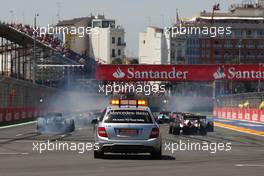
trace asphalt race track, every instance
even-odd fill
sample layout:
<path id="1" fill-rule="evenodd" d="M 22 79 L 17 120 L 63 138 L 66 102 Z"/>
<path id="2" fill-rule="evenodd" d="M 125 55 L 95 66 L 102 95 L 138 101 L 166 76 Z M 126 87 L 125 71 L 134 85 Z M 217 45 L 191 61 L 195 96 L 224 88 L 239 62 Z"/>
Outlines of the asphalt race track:
<path id="1" fill-rule="evenodd" d="M 42 176 L 46 175 L 67 176 L 72 176 L 85 175 L 89 176 L 106 175 L 110 176 L 149 175 L 157 175 L 161 176 L 170 175 L 193 175 L 200 176 L 208 175 L 221 176 L 225 175 L 240 176 L 246 175 L 263 176 L 264 170 L 264 137 L 237 132 L 222 128 L 215 127 L 215 132 L 207 134 L 209 136 L 176 136 L 168 134 L 168 126 L 162 125 L 163 144 L 163 156 L 161 160 L 153 160 L 147 155 L 115 155 L 107 156 L 103 159 L 93 159 L 93 151 L 87 151 L 81 155 L 76 151 L 45 151 L 41 154 L 35 150 L 33 152 L 33 143 L 40 142 L 44 142 L 48 140 L 53 141 L 71 143 L 86 142 L 88 143 L 93 142 L 92 128 L 84 129 L 80 129 L 69 135 L 62 135 L 58 134 L 48 135 L 37 135 L 35 132 L 35 124 L 30 124 L 26 125 L 4 129 L 0 129 L 0 176 Z M 200 143 L 204 142 L 211 143 L 231 143 L 232 148 L 231 151 L 217 151 L 214 155 L 209 151 L 175 151 L 165 150 L 165 144 L 178 144 L 181 142 L 189 143 L 193 142 Z"/>

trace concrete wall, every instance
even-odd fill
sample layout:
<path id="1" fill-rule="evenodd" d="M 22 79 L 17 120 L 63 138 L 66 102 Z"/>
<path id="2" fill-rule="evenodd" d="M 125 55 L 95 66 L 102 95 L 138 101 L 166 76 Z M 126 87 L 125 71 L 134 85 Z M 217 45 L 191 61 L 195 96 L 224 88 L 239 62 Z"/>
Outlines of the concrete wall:
<path id="1" fill-rule="evenodd" d="M 57 93 L 58 90 L 51 88 L 43 86 L 35 85 L 29 82 L 18 80 L 12 78 L 0 76 L 0 126 L 3 125 L 17 123 L 32 120 L 48 109 L 48 106 L 51 101 L 53 96 Z"/>

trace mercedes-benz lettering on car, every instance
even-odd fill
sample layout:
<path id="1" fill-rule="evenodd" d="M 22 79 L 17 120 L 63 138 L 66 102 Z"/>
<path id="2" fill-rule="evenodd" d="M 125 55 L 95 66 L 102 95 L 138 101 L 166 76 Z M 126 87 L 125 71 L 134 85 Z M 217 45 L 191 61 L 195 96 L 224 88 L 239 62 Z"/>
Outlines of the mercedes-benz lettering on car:
<path id="1" fill-rule="evenodd" d="M 157 158 L 161 158 L 161 138 L 159 126 L 156 122 L 145 100 L 111 100 L 111 105 L 105 109 L 101 117 L 92 122 L 96 124 L 95 127 L 95 143 L 97 143 L 99 147 L 94 152 L 94 157 L 97 158 L 103 157 L 105 153 L 150 153 L 152 157 Z"/>

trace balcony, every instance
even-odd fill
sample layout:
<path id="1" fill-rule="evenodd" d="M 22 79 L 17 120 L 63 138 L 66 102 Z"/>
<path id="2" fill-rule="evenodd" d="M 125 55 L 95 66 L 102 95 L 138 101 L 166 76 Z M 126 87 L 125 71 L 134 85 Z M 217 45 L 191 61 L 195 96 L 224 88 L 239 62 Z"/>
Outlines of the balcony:
<path id="1" fill-rule="evenodd" d="M 121 46 L 126 47 L 126 43 L 124 42 L 119 42 L 118 41 L 117 46 Z"/>

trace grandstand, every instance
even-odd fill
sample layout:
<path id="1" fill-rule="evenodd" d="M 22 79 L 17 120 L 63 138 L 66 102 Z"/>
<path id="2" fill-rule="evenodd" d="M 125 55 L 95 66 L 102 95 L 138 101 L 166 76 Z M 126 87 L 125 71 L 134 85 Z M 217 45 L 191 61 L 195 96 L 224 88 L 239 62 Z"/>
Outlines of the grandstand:
<path id="1" fill-rule="evenodd" d="M 251 92 L 249 93 L 244 93 L 234 94 L 219 96 L 215 102 L 215 107 L 221 107 L 240 108 L 260 108 L 264 100 L 264 92 Z"/>
<path id="2" fill-rule="evenodd" d="M 86 77 L 90 78 L 93 77 L 95 68 L 95 61 L 83 55 L 81 55 L 64 47 L 64 46 L 56 36 L 48 35 L 37 36 L 36 40 L 35 59 L 37 65 L 72 65 L 72 67 L 52 67 L 36 67 L 36 83 L 59 88 L 63 88 L 69 79 L 69 75 L 71 78 L 82 77 Z M 0 22 L 0 74 L 3 76 L 8 76 L 29 81 L 33 81 L 33 58 L 34 30 L 32 26 L 20 24 L 11 24 Z M 84 67 L 78 67 L 80 65 L 83 65 Z"/>
<path id="3" fill-rule="evenodd" d="M 3 125 L 32 120 L 40 114 L 50 110 L 49 106 L 55 97 L 58 95 L 66 93 L 65 89 L 69 90 L 73 90 L 76 82 L 80 79 L 92 78 L 94 75 L 96 62 L 84 55 L 81 55 L 64 47 L 63 45 L 56 36 L 47 35 L 35 37 L 34 35 L 32 26 L 20 24 L 11 24 L 0 22 L 0 126 Z"/>

